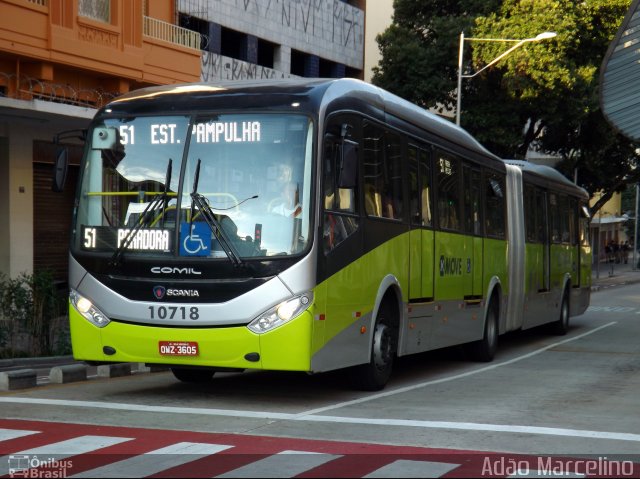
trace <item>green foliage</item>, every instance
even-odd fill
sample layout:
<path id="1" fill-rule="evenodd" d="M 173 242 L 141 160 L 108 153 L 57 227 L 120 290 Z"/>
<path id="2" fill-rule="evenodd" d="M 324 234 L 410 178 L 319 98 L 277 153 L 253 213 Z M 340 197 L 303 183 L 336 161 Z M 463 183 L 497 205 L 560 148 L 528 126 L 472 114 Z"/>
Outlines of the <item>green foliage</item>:
<path id="1" fill-rule="evenodd" d="M 634 144 L 616 132 L 605 120 L 600 110 L 598 95 L 598 75 L 603 58 L 629 7 L 629 0 L 591 0 L 584 2 L 569 0 L 543 0 L 443 1 L 395 0 L 394 22 L 390 28 L 378 37 L 382 58 L 373 78 L 374 83 L 424 107 L 455 110 L 459 33 L 465 31 L 465 38 L 528 39 L 546 31 L 557 32 L 557 37 L 536 42 L 527 42 L 473 78 L 463 80 L 461 124 L 493 152 L 503 157 L 522 158 L 532 149 L 561 159 L 558 168 L 570 178 L 578 171 L 578 182 L 590 192 L 605 191 L 604 200 L 616 191 L 621 191 L 627 183 L 638 181 L 640 173 L 633 170 L 637 157 Z M 484 42 L 472 40 L 464 42 L 464 74 L 477 72 L 516 43 L 510 42 Z"/>
<path id="2" fill-rule="evenodd" d="M 442 110 L 452 108 L 455 104 L 454 89 L 457 77 L 458 39 L 461 31 L 470 28 L 476 16 L 486 14 L 494 10 L 499 4 L 499 0 L 464 0 L 454 1 L 432 0 L 427 2 L 412 0 L 394 0 L 394 21 L 390 28 L 377 37 L 382 58 L 379 67 L 374 68 L 373 83 L 378 85 L 412 102 L 425 107 L 437 107 Z"/>
<path id="3" fill-rule="evenodd" d="M 64 302 L 59 296 L 56 290 L 52 274 L 46 270 L 32 274 L 22 274 L 15 278 L 9 278 L 5 275 L 0 273 L 0 318 L 2 322 L 0 328 L 0 351 L 4 350 L 4 356 L 19 354 L 16 339 L 20 333 L 25 333 L 30 337 L 29 351 L 22 351 L 32 355 L 53 355 L 52 341 L 54 320 L 62 315 Z M 65 349 L 64 345 L 57 344 L 55 350 Z M 58 336 L 58 342 L 62 341 Z"/>

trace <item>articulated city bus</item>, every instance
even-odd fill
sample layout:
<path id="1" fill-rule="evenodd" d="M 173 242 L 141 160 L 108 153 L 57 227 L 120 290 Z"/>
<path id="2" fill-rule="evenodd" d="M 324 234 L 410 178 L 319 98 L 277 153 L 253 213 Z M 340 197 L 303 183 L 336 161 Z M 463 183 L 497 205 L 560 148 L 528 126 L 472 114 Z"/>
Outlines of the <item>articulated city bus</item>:
<path id="1" fill-rule="evenodd" d="M 318 372 L 347 368 L 361 389 L 382 389 L 390 377 L 394 358 L 462 343 L 473 358 L 487 362 L 494 357 L 500 333 L 551 322 L 561 334 L 567 331 L 569 316 L 581 314 L 589 304 L 590 254 L 586 231 L 588 195 L 552 169 L 501 161 L 460 128 L 381 89 L 356 80 L 305 80 L 195 84 L 147 88 L 117 98 L 98 112 L 88 131 L 75 208 L 70 255 L 70 322 L 74 358 L 96 362 L 138 362 L 169 365 L 177 379 L 190 382 L 209 381 L 215 372 L 252 369 Z"/>

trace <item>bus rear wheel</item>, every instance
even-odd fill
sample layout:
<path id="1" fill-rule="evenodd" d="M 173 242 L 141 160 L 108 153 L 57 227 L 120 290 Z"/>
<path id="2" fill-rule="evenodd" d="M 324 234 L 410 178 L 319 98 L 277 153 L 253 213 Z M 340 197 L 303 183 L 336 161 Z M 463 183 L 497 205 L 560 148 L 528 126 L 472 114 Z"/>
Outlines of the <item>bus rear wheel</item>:
<path id="1" fill-rule="evenodd" d="M 190 383 L 205 383 L 211 381 L 215 373 L 215 372 L 210 369 L 202 368 L 203 369 L 189 368 L 171 368 L 172 372 L 177 379 L 183 382 Z"/>
<path id="2" fill-rule="evenodd" d="M 560 309 L 560 315 L 557 321 L 551 324 L 553 332 L 558 335 L 566 335 L 569 329 L 570 313 L 569 297 L 566 291 L 563 294 L 562 301 Z"/>
<path id="3" fill-rule="evenodd" d="M 382 304 L 378 313 L 374 327 L 372 349 L 370 362 L 353 368 L 353 379 L 359 390 L 370 391 L 377 391 L 383 389 L 387 383 L 391 375 L 393 364 L 397 351 L 397 329 L 393 327 L 393 315 L 390 303 L 387 302 Z"/>

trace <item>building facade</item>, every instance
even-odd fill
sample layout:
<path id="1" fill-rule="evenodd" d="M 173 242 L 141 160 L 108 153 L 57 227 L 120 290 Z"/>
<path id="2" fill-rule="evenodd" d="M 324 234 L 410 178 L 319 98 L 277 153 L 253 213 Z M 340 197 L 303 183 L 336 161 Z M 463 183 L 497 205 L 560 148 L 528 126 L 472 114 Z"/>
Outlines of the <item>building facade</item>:
<path id="1" fill-rule="evenodd" d="M 365 0 L 177 0 L 180 26 L 199 32 L 203 38 L 201 75 L 203 81 L 286 78 L 293 76 L 308 77 L 344 77 L 363 78 L 365 21 Z"/>
<path id="2" fill-rule="evenodd" d="M 142 87 L 183 82 L 303 77 L 364 77 L 365 0 L 0 0 L 0 222 L 0 273 L 11 277 L 39 270 L 50 270 L 61 285 L 66 284 L 69 231 L 82 145 L 68 134 L 71 164 L 65 192 L 52 192 L 52 168 L 57 148 L 52 138 L 61 132 L 86 128 L 99 107 L 119 95 Z"/>
<path id="3" fill-rule="evenodd" d="M 68 238 L 81 146 L 71 147 L 71 164 L 66 190 L 62 193 L 52 192 L 52 166 L 56 149 L 51 140 L 61 131 L 86 128 L 96 109 L 109 100 L 130 90 L 146 86 L 200 80 L 200 34 L 179 27 L 173 23 L 177 15 L 174 2 L 170 0 L 23 0 L 0 0 L 0 223 L 0 272 L 10 277 L 40 269 L 52 270 L 57 281 L 66 282 Z"/>

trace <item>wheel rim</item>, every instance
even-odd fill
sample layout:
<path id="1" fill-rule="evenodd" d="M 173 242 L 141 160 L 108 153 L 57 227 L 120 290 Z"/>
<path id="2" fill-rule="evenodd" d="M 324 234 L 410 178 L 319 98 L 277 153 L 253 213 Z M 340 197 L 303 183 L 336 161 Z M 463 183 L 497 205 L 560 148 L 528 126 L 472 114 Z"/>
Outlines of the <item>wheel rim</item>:
<path id="1" fill-rule="evenodd" d="M 381 323 L 376 326 L 376 329 L 374 334 L 373 353 L 374 364 L 378 370 L 382 370 L 386 369 L 391 364 L 393 353 L 391 330 L 387 325 Z"/>

